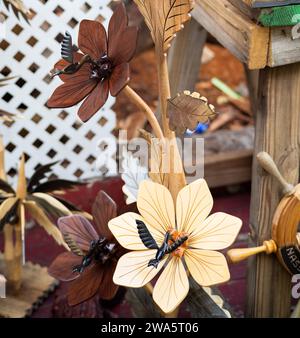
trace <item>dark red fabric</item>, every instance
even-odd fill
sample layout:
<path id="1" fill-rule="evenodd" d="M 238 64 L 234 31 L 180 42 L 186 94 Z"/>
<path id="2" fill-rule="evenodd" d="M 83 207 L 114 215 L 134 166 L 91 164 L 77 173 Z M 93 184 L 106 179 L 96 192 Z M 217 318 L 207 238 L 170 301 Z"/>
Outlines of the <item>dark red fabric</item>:
<path id="1" fill-rule="evenodd" d="M 122 181 L 118 178 L 113 178 L 102 181 L 98 181 L 78 188 L 78 191 L 67 193 L 66 198 L 86 211 L 91 212 L 91 207 L 98 192 L 102 189 L 114 199 L 119 208 L 125 207 L 125 203 L 122 191 Z M 56 256 L 65 250 L 55 243 L 53 239 L 49 237 L 41 227 L 36 226 L 26 232 L 26 260 L 45 266 L 49 266 Z M 242 219 L 244 224 L 241 233 L 249 233 L 249 228 L 248 224 L 249 216 L 250 194 L 250 185 L 245 185 L 237 194 L 229 194 L 226 189 L 220 189 L 212 191 L 214 198 L 214 207 L 213 212 L 222 211 L 236 216 Z M 228 302 L 236 313 L 242 315 L 244 310 L 246 290 L 245 287 L 246 263 L 242 263 L 230 266 L 231 276 L 231 282 L 219 287 Z M 67 287 L 65 283 L 61 283 L 55 291 L 34 313 L 31 317 L 52 317 L 52 309 L 55 297 L 58 297 L 66 293 Z M 129 306 L 124 303 L 115 307 L 113 311 L 117 315 L 123 317 L 130 316 Z M 0 250 L 3 250 L 3 239 L 0 234 Z M 246 244 L 237 242 L 234 246 L 238 247 Z"/>

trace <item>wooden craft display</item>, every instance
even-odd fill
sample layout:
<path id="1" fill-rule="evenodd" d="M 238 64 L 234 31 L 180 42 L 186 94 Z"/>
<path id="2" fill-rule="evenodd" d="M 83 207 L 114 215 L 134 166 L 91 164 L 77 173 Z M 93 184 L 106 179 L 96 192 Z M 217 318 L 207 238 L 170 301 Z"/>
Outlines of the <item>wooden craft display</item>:
<path id="1" fill-rule="evenodd" d="M 23 266 L 22 283 L 17 294 L 9 287 L 6 288 L 6 298 L 0 298 L 0 318 L 22 318 L 30 316 L 43 302 L 56 287 L 59 282 L 47 274 L 47 268 L 41 266 L 30 262 L 28 262 Z M 0 274 L 5 272 L 5 262 L 4 257 L 0 252 Z"/>
<path id="2" fill-rule="evenodd" d="M 265 152 L 262 152 L 257 155 L 259 163 L 267 172 L 273 176 L 280 182 L 284 196 L 280 202 L 274 214 L 272 225 L 272 234 L 271 239 L 263 242 L 261 246 L 252 248 L 234 249 L 228 251 L 227 256 L 232 263 L 236 263 L 260 253 L 272 254 L 276 254 L 280 262 L 286 269 L 292 275 L 300 273 L 300 236 L 298 232 L 299 231 L 300 213 L 300 184 L 296 185 L 295 187 L 287 182 L 280 173 L 272 158 Z"/>

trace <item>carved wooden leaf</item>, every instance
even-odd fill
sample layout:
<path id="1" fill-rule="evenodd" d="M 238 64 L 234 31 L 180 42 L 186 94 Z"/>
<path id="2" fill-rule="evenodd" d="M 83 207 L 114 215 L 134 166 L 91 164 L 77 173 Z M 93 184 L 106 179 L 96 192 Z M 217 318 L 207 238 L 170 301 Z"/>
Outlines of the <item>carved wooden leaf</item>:
<path id="1" fill-rule="evenodd" d="M 188 129 L 194 130 L 198 123 L 206 123 L 216 115 L 215 111 L 213 106 L 208 104 L 206 97 L 201 97 L 199 93 L 192 93 L 192 94 L 188 91 L 184 91 L 173 98 L 168 100 L 168 111 L 170 123 L 170 128 L 178 133 L 184 133 Z"/>
<path id="2" fill-rule="evenodd" d="M 157 47 L 160 45 L 162 52 L 166 53 L 169 48 L 172 40 L 177 32 L 183 28 L 183 24 L 191 18 L 189 14 L 193 7 L 193 0 L 134 0 L 145 19 L 145 21 L 151 32 L 152 37 Z"/>
<path id="3" fill-rule="evenodd" d="M 149 179 L 148 172 L 147 168 L 143 167 L 139 162 L 138 158 L 136 158 L 129 152 L 125 154 L 122 164 L 123 168 L 122 179 L 125 183 L 122 189 L 125 195 L 127 196 L 126 203 L 128 205 L 137 201 L 137 197 L 140 183 L 145 180 Z"/>

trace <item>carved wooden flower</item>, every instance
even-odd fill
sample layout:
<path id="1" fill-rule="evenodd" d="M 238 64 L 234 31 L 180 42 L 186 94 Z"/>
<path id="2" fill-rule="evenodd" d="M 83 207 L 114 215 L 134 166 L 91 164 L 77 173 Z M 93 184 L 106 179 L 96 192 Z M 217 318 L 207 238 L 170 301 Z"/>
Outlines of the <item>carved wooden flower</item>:
<path id="1" fill-rule="evenodd" d="M 130 75 L 128 63 L 133 56 L 136 48 L 137 36 L 137 27 L 128 27 L 128 20 L 124 4 L 119 4 L 110 21 L 108 31 L 108 37 L 102 24 L 96 21 L 84 20 L 80 24 L 78 44 L 79 49 L 82 53 L 73 51 L 72 38 L 67 33 L 65 42 L 62 47 L 62 59 L 55 65 L 56 73 L 64 83 L 56 89 L 47 103 L 48 108 L 64 108 L 73 106 L 85 99 L 80 108 L 78 114 L 81 120 L 85 122 L 93 116 L 105 103 L 110 92 L 114 97 L 128 84 Z"/>
<path id="2" fill-rule="evenodd" d="M 209 216 L 213 205 L 213 200 L 205 180 L 200 179 L 182 189 L 179 193 L 176 202 L 176 212 L 170 192 L 162 185 L 148 181 L 141 182 L 138 197 L 137 206 L 141 215 L 134 213 L 126 213 L 110 221 L 108 226 L 116 238 L 123 247 L 133 251 L 120 258 L 114 276 L 114 282 L 119 285 L 135 288 L 141 287 L 149 282 L 163 269 L 161 274 L 156 283 L 153 293 L 154 301 L 166 314 L 176 309 L 189 292 L 188 270 L 197 283 L 203 286 L 210 286 L 228 281 L 230 276 L 226 260 L 224 255 L 214 250 L 220 250 L 232 245 L 241 227 L 242 223 L 240 219 L 224 213 L 216 213 Z"/>
<path id="3" fill-rule="evenodd" d="M 111 299 L 117 294 L 118 286 L 113 283 L 113 276 L 118 258 L 125 252 L 123 248 L 118 245 L 108 227 L 108 221 L 117 216 L 117 208 L 115 203 L 105 192 L 101 191 L 98 195 L 93 206 L 93 210 L 94 226 L 83 217 L 78 215 L 60 218 L 58 224 L 63 236 L 71 251 L 60 254 L 51 265 L 48 270 L 50 275 L 62 281 L 70 282 L 68 293 L 68 301 L 71 306 L 77 305 L 91 298 L 97 294 L 101 299 Z"/>

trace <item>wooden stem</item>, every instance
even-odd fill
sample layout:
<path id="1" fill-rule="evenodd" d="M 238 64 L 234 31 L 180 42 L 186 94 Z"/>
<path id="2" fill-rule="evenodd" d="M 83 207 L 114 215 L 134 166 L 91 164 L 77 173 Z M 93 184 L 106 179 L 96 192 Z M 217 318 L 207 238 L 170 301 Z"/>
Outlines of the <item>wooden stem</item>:
<path id="1" fill-rule="evenodd" d="M 173 311 L 169 313 L 164 315 L 165 318 L 178 318 L 179 313 L 180 309 L 180 306 L 178 307 Z"/>
<path id="2" fill-rule="evenodd" d="M 232 263 L 237 263 L 246 259 L 254 255 L 265 252 L 267 254 L 271 254 L 276 252 L 277 251 L 277 247 L 276 243 L 272 240 L 268 241 L 265 241 L 262 246 L 250 248 L 236 249 L 229 250 L 227 253 L 228 260 Z"/>
<path id="3" fill-rule="evenodd" d="M 151 295 L 153 294 L 153 287 L 151 283 L 149 283 L 151 282 L 147 283 L 144 287 L 147 292 Z"/>
<path id="4" fill-rule="evenodd" d="M 160 140 L 164 139 L 164 136 L 160 126 L 155 115 L 151 109 L 147 104 L 131 87 L 127 86 L 126 86 L 123 91 L 145 114 L 157 138 L 162 139 Z"/>
<path id="5" fill-rule="evenodd" d="M 167 58 L 166 54 L 161 55 L 159 50 L 158 52 L 157 50 L 158 68 L 159 90 L 160 103 L 161 115 L 162 124 L 164 135 L 168 138 L 172 137 L 171 136 L 171 132 L 169 128 L 169 120 L 167 114 L 167 101 L 171 96 L 169 78 Z"/>
<path id="6" fill-rule="evenodd" d="M 15 228 L 15 238 L 14 259 L 14 270 L 15 268 L 14 275 L 14 291 L 17 292 L 20 290 L 22 279 L 22 230 L 20 224 L 18 224 Z"/>
<path id="7" fill-rule="evenodd" d="M 13 227 L 15 235 L 15 242 L 13 250 L 13 277 L 12 286 L 13 292 L 17 293 L 20 290 L 22 282 L 22 266 L 23 244 L 23 240 L 24 240 L 23 236 L 25 229 L 25 211 L 24 206 L 21 202 L 19 206 L 19 211 L 18 218 L 19 216 L 18 224 L 17 224 Z"/>
<path id="8" fill-rule="evenodd" d="M 7 223 L 4 227 L 4 250 L 5 270 L 5 276 L 7 280 L 7 283 L 9 288 L 13 285 L 14 281 L 14 249 L 13 230 L 13 226 Z"/>
<path id="9" fill-rule="evenodd" d="M 167 158 L 171 160 L 170 166 L 170 170 L 168 184 L 169 184 L 168 188 L 172 195 L 174 202 L 176 203 L 177 196 L 179 192 L 186 184 L 186 180 L 181 158 L 179 152 L 178 147 L 176 141 L 176 137 L 175 133 L 171 131 L 169 127 L 168 110 L 168 100 L 171 96 L 170 92 L 170 88 L 168 68 L 167 55 L 165 54 L 161 54 L 160 48 L 157 48 L 158 69 L 159 87 L 160 106 L 161 112 L 161 117 L 164 135 L 170 141 L 172 145 L 172 149 L 169 149 L 171 155 Z M 167 154 L 163 154 L 162 160 L 164 161 L 164 156 L 167 156 Z M 173 170 L 176 169 L 180 168 L 180 170 Z"/>

